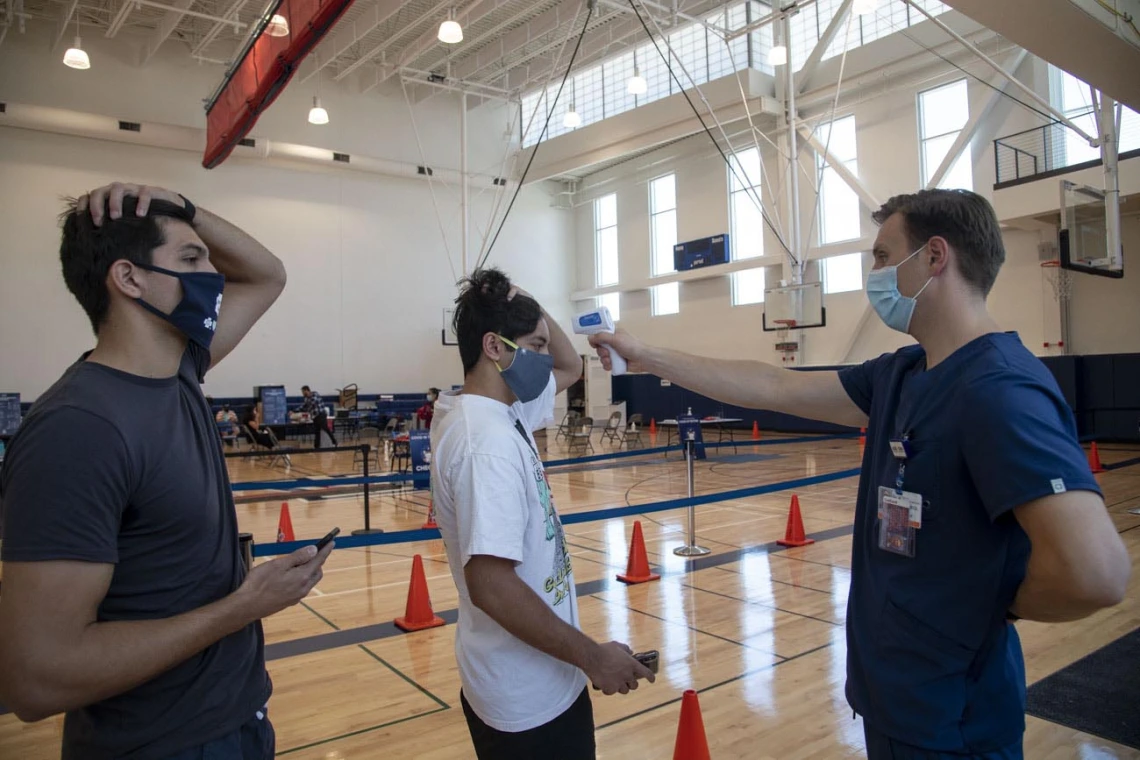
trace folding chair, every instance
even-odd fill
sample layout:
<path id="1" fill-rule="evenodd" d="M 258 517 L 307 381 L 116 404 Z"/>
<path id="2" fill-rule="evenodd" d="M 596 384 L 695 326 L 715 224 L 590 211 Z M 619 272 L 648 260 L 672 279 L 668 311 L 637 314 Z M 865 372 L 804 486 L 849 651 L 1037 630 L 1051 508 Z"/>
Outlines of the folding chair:
<path id="1" fill-rule="evenodd" d="M 608 439 L 611 443 L 617 441 L 621 431 L 620 427 L 621 423 L 622 413 L 615 411 L 610 415 L 601 435 L 600 442 Z"/>
<path id="2" fill-rule="evenodd" d="M 643 445 L 641 437 L 642 433 L 643 415 L 638 413 L 630 416 L 629 420 L 629 424 L 626 429 L 622 431 L 619 446 L 624 446 L 628 449 L 630 440 L 635 442 L 639 448 Z"/>
<path id="3" fill-rule="evenodd" d="M 587 417 L 579 417 L 574 423 L 569 436 L 569 450 L 571 454 L 576 449 L 588 449 L 592 454 L 594 451 L 591 440 L 591 436 L 593 427 L 593 418 Z"/>

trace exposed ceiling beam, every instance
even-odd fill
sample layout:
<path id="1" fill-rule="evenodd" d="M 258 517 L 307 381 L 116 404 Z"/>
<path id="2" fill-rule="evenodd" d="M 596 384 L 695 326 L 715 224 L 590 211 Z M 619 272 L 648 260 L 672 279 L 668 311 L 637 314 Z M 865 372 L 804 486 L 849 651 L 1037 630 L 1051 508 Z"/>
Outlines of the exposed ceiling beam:
<path id="1" fill-rule="evenodd" d="M 329 36 L 326 43 L 319 46 L 314 57 L 318 64 L 300 80 L 301 85 L 306 82 L 336 60 L 345 55 L 364 40 L 371 33 L 396 15 L 405 4 L 402 0 L 376 0 L 362 15 L 354 19 L 345 29 L 343 23 L 334 27 L 335 33 Z"/>
<path id="2" fill-rule="evenodd" d="M 195 0 L 173 0 L 174 5 L 177 10 L 170 10 L 163 17 L 147 42 L 143 59 L 144 66 L 149 62 L 182 20 L 184 15 L 181 11 L 188 10 Z"/>
<path id="3" fill-rule="evenodd" d="M 57 49 L 62 39 L 69 28 L 71 19 L 77 8 L 78 4 L 78 0 L 71 0 L 60 5 L 59 9 L 56 32 L 52 48 L 53 50 Z"/>
<path id="4" fill-rule="evenodd" d="M 112 38 L 116 36 L 126 21 L 132 10 L 138 7 L 133 0 L 122 0 L 105 34 L 106 38 Z"/>
<path id="5" fill-rule="evenodd" d="M 939 185 L 961 155 L 968 150 L 980 126 L 987 121 L 990 115 L 1010 85 L 1010 81 L 1028 54 L 1026 50 L 1020 49 L 1010 56 L 1005 68 L 1007 75 L 996 74 L 990 77 L 989 83 L 992 88 L 984 105 L 979 109 L 970 107 L 971 116 L 960 131 L 941 162 L 930 178 L 926 189 L 934 188 Z M 991 125 L 991 131 L 996 131 L 997 125 Z M 985 138 L 987 142 L 996 135 Z"/>
<path id="6" fill-rule="evenodd" d="M 835 38 L 839 30 L 848 20 L 854 0 L 843 0 L 818 42 L 809 55 L 795 80 L 798 93 L 802 93 L 806 90 L 808 83 L 815 72 L 823 56 Z"/>
<path id="7" fill-rule="evenodd" d="M 217 37 L 228 25 L 226 22 L 218 21 L 208 32 L 194 47 L 192 51 L 192 56 L 201 56 L 204 51 L 212 44 Z M 248 0 L 234 0 L 223 14 L 223 18 L 229 20 L 237 21 L 239 13 Z"/>
<path id="8" fill-rule="evenodd" d="M 526 24 L 507 33 L 456 64 L 453 68 L 453 74 L 459 78 L 470 79 L 476 74 L 501 61 L 512 52 L 520 49 L 537 39 L 561 29 L 565 31 L 565 25 L 579 18 L 584 10 L 584 2 L 566 3 L 560 4 L 532 19 Z M 555 44 L 561 44 L 564 35 Z"/>
<path id="9" fill-rule="evenodd" d="M 440 16 L 441 13 L 452 5 L 455 0 L 442 0 L 434 5 L 431 9 L 411 23 L 404 26 L 386 39 L 376 45 L 359 57 L 351 64 L 344 69 L 338 72 L 334 79 L 340 81 L 351 75 L 355 71 L 386 51 L 407 34 L 419 28 L 425 20 Z"/>
<path id="10" fill-rule="evenodd" d="M 474 50 L 493 39 L 504 30 L 517 24 L 533 12 L 531 8 L 526 7 L 518 12 L 507 17 L 475 36 L 464 39 L 463 50 Z M 408 53 L 402 54 L 400 68 L 411 66 L 421 57 L 435 49 L 438 41 L 434 33 L 429 31 L 411 46 Z M 489 7 L 484 3 L 483 12 L 476 16 L 469 16 L 463 23 L 468 26 L 473 26 L 485 17 L 514 0 L 494 0 L 493 6 Z M 452 55 L 451 50 L 445 48 L 443 56 L 435 58 L 422 67 L 432 71 Z M 379 77 L 374 87 L 380 84 L 393 74 L 396 69 L 386 69 Z"/>

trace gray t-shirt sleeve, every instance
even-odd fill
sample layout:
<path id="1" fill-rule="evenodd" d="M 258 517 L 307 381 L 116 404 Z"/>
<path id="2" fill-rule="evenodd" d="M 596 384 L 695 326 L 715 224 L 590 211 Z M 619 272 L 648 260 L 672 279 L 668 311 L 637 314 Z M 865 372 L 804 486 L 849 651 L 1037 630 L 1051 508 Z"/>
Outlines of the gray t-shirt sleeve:
<path id="1" fill-rule="evenodd" d="M 121 518 L 130 498 L 131 465 L 126 446 L 116 426 L 97 415 L 72 407 L 64 407 L 35 418 L 19 435 L 4 465 L 0 488 L 0 513 L 3 517 L 2 561 L 74 560 L 113 564 L 118 562 L 118 537 Z"/>

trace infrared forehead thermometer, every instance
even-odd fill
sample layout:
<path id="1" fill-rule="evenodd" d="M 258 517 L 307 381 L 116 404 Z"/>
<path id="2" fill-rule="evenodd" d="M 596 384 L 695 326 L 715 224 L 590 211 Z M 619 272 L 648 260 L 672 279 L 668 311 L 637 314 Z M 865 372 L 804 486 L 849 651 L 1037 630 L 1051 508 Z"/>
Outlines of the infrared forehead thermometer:
<path id="1" fill-rule="evenodd" d="M 576 334 L 587 335 L 602 333 L 614 333 L 615 326 L 607 306 L 601 306 L 593 310 L 574 316 L 573 330 Z M 627 369 L 627 363 L 624 358 L 620 356 L 612 346 L 608 346 L 612 364 L 612 376 L 624 375 Z"/>

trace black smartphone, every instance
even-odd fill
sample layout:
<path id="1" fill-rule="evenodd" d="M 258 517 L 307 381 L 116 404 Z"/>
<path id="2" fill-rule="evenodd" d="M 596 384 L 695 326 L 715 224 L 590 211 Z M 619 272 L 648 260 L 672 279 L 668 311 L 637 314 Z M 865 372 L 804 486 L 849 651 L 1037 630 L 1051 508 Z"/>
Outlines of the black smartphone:
<path id="1" fill-rule="evenodd" d="M 320 552 L 328 543 L 332 541 L 335 536 L 339 534 L 339 527 L 334 527 L 331 531 L 322 538 L 316 545 L 317 552 Z"/>
<path id="2" fill-rule="evenodd" d="M 649 650 L 644 652 L 636 653 L 632 656 L 637 660 L 654 674 L 658 674 L 659 660 L 659 652 L 656 650 Z"/>

